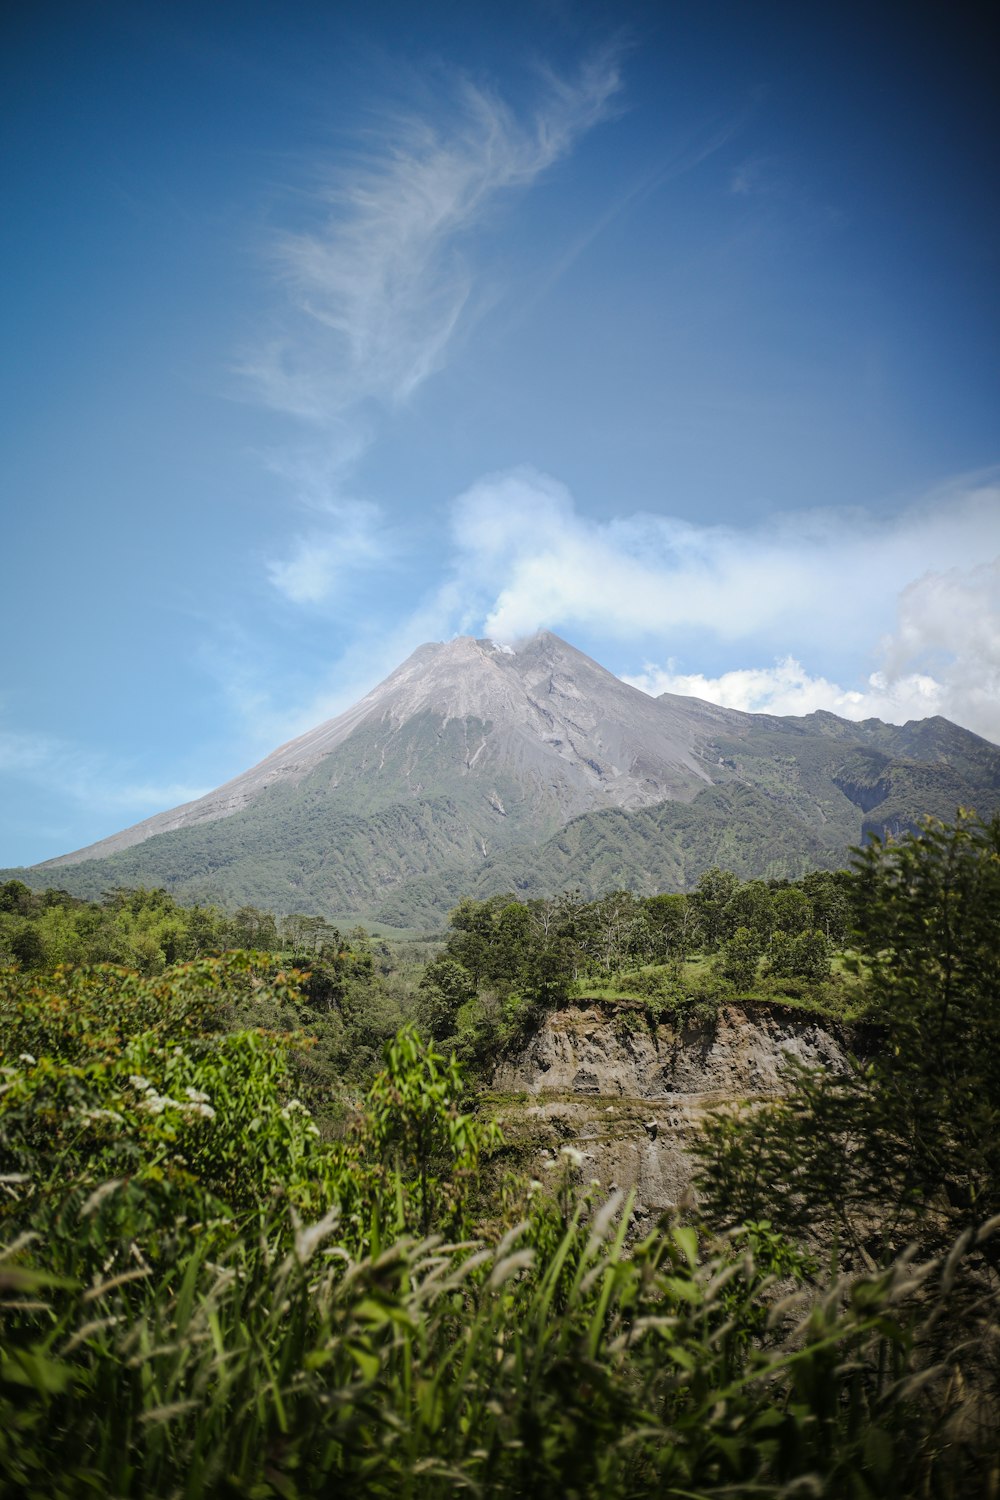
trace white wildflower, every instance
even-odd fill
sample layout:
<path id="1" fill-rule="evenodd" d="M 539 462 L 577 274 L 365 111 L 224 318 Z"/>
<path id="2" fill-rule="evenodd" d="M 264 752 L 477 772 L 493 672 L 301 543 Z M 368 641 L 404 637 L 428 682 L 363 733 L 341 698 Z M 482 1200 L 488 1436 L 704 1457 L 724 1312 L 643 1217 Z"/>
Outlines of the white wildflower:
<path id="1" fill-rule="evenodd" d="M 152 1084 L 142 1075 L 134 1074 L 129 1076 L 129 1081 L 133 1088 L 140 1092 L 150 1092 L 153 1088 Z"/>
<path id="2" fill-rule="evenodd" d="M 23 1062 L 30 1066 L 36 1065 L 36 1058 L 29 1053 L 25 1052 L 19 1055 L 19 1061 Z"/>
<path id="3" fill-rule="evenodd" d="M 86 1125 L 106 1122 L 118 1124 L 123 1123 L 123 1118 L 121 1114 L 113 1110 L 98 1108 L 86 1108 L 79 1111 L 79 1117 L 82 1123 Z"/>
<path id="4" fill-rule="evenodd" d="M 191 1087 L 186 1087 L 184 1091 L 188 1100 L 196 1104 L 208 1104 L 210 1100 L 207 1094 Z"/>
<path id="5" fill-rule="evenodd" d="M 184 1110 L 185 1118 L 202 1118 L 210 1120 L 215 1118 L 215 1110 L 211 1105 L 204 1101 L 204 1097 L 189 1103 Z"/>
<path id="6" fill-rule="evenodd" d="M 123 1184 L 121 1179 L 112 1179 L 98 1186 L 89 1196 L 80 1209 L 80 1217 L 86 1217 L 96 1210 L 102 1201 Z"/>
<path id="7" fill-rule="evenodd" d="M 295 1253 L 301 1264 L 307 1263 L 313 1252 L 336 1228 L 340 1219 L 340 1210 L 339 1205 L 331 1209 L 323 1219 L 309 1227 L 296 1226 L 295 1239 Z"/>
<path id="8" fill-rule="evenodd" d="M 580 1168 L 584 1161 L 584 1154 L 576 1148 L 568 1145 L 565 1145 L 560 1148 L 560 1155 L 564 1156 L 575 1168 Z"/>

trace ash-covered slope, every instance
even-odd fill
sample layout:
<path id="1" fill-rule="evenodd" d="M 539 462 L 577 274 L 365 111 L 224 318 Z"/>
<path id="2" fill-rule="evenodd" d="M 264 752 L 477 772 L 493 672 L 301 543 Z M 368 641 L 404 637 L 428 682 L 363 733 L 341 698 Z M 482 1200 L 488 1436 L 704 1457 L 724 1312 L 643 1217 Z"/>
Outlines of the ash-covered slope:
<path id="1" fill-rule="evenodd" d="M 471 637 L 422 647 L 352 709 L 287 744 L 213 793 L 19 875 L 36 886 L 57 884 L 87 897 L 117 886 L 164 886 L 184 899 L 371 918 L 407 925 L 433 923 L 462 894 L 514 889 L 533 896 L 572 885 L 593 892 L 626 884 L 640 890 L 684 888 L 712 863 L 725 863 L 742 875 L 794 876 L 813 866 L 839 866 L 868 832 L 899 832 L 929 812 L 950 818 L 961 803 L 988 815 L 1000 807 L 1000 749 L 939 718 L 896 727 L 873 720 L 854 725 L 824 712 L 797 719 L 748 714 L 673 695 L 653 699 L 632 688 L 554 635 L 545 632 L 512 651 Z"/>
<path id="2" fill-rule="evenodd" d="M 346 712 L 280 747 L 257 765 L 198 800 L 157 815 L 87 847 L 45 863 L 58 866 L 109 856 L 163 833 L 221 819 L 247 808 L 273 788 L 300 784 L 321 765 L 326 769 L 329 795 L 348 811 L 454 791 L 456 778 L 471 781 L 498 817 L 510 816 L 493 784 L 517 782 L 535 824 L 557 823 L 599 806 L 634 808 L 667 799 L 687 800 L 711 779 L 693 750 L 702 720 L 694 700 L 680 699 L 678 709 L 667 715 L 651 700 L 551 633 L 534 637 L 518 652 L 469 637 L 421 647 L 377 687 Z"/>

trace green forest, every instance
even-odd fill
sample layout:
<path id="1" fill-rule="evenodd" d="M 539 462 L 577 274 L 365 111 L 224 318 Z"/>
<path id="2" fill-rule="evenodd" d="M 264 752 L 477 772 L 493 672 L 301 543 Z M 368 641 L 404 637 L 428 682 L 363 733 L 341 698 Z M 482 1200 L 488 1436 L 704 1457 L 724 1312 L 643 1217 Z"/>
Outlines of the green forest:
<path id="1" fill-rule="evenodd" d="M 117 891 L 95 901 L 7 881 L 0 902 L 0 1497 L 251 1497 L 508 1495 L 661 1496 L 993 1497 L 1000 1494 L 1000 1308 L 1000 823 L 964 814 L 888 844 L 873 840 L 846 870 L 764 882 L 709 868 L 689 894 L 462 898 L 444 930 L 398 940 L 312 916 L 182 905 L 162 890 Z M 722 1101 L 703 1120 L 691 1193 L 640 1233 L 631 1196 L 584 1181 L 570 1141 L 539 1182 L 490 1085 L 497 1061 L 515 1055 L 555 1011 L 584 1002 L 598 1006 L 626 1030 L 708 1034 L 723 1012 L 799 1015 L 836 1031 L 848 1061 L 839 1071 L 791 1065 L 780 1097 Z"/>

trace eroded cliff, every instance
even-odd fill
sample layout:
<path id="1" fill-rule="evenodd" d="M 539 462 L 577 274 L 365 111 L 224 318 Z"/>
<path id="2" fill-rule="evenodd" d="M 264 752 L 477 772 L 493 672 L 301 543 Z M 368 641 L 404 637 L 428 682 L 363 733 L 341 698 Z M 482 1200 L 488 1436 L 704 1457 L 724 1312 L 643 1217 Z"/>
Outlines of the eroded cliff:
<path id="1" fill-rule="evenodd" d="M 705 1112 L 722 1104 L 757 1100 L 781 1094 L 787 1058 L 836 1070 L 845 1066 L 848 1042 L 838 1028 L 799 1012 L 777 1007 L 723 1006 L 718 1015 L 686 1025 L 650 1024 L 641 1010 L 614 1008 L 585 1000 L 551 1013 L 520 1052 L 498 1065 L 493 1082 L 508 1139 L 523 1152 L 525 1165 L 539 1177 L 560 1170 L 560 1153 L 567 1149 L 584 1182 L 598 1181 L 602 1189 L 634 1190 L 640 1214 L 652 1217 L 679 1202 L 689 1188 L 694 1168 L 693 1141 Z"/>

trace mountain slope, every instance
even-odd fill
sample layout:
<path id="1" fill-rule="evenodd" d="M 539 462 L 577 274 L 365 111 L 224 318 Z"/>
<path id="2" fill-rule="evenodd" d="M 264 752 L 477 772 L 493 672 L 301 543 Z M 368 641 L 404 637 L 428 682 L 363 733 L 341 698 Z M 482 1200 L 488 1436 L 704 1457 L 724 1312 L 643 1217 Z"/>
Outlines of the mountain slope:
<path id="1" fill-rule="evenodd" d="M 960 802 L 987 813 L 1000 806 L 1000 750 L 939 718 L 899 727 L 872 720 L 856 725 L 822 712 L 797 719 L 747 714 L 671 694 L 655 700 L 622 682 L 576 649 L 546 632 L 513 651 L 469 638 L 422 647 L 352 709 L 287 744 L 207 797 L 152 818 L 90 846 L 18 874 L 34 885 L 58 884 L 85 896 L 123 885 L 163 885 L 185 899 L 258 904 L 278 911 L 309 910 L 411 924 L 435 921 L 462 892 L 516 889 L 531 895 L 575 884 L 589 892 L 623 884 L 646 890 L 688 886 L 710 863 L 726 863 L 740 874 L 795 875 L 810 867 L 839 865 L 866 833 L 912 827 L 925 811 L 951 817 Z"/>
<path id="2" fill-rule="evenodd" d="M 199 800 L 155 816 L 92 845 L 45 863 L 52 867 L 102 858 L 161 834 L 225 819 L 254 806 L 277 787 L 322 787 L 332 804 L 349 811 L 374 811 L 398 801 L 455 794 L 457 781 L 468 781 L 505 818 L 511 815 L 501 796 L 493 797 L 493 781 L 505 781 L 525 825 L 557 824 L 596 805 L 641 806 L 666 798 L 688 798 L 711 779 L 690 748 L 700 721 L 689 700 L 673 715 L 664 715 L 655 703 L 552 634 L 544 633 L 516 652 L 467 637 L 421 647 L 381 684 L 348 711 L 279 748 L 257 765 Z"/>

